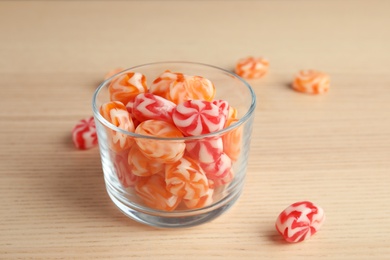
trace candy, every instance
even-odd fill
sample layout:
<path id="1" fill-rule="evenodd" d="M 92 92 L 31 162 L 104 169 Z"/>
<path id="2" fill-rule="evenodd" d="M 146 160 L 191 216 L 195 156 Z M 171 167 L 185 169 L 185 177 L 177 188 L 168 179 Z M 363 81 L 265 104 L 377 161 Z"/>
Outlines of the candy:
<path id="1" fill-rule="evenodd" d="M 158 174 L 155 174 L 149 177 L 143 178 L 136 183 L 135 189 L 136 193 L 147 206 L 157 209 L 167 211 L 172 211 L 178 206 L 181 201 L 179 197 L 174 195 L 167 190 L 165 182 L 164 177 Z"/>
<path id="2" fill-rule="evenodd" d="M 317 206 L 310 202 L 306 201 L 301 201 L 303 202 L 298 202 L 291 205 L 281 212 L 276 221 L 275 226 L 277 230 L 283 237 L 287 242 L 299 242 L 308 239 L 318 231 L 324 222 L 325 216 L 323 209 Z"/>
<path id="3" fill-rule="evenodd" d="M 192 94 L 190 95 L 191 99 L 204 100 L 208 101 L 212 101 L 214 97 L 216 92 L 214 84 L 209 80 L 200 76 L 186 76 L 186 81 L 188 89 L 187 91 Z"/>
<path id="4" fill-rule="evenodd" d="M 185 149 L 185 144 L 183 140 L 167 140 L 148 138 L 137 138 L 136 142 L 142 153 L 148 158 L 163 163 L 172 163 L 177 161 L 183 156 Z M 148 120 L 139 124 L 135 131 L 135 133 L 142 135 L 164 138 L 181 138 L 184 136 L 182 134 L 174 125 L 164 121 L 156 120 Z"/>
<path id="5" fill-rule="evenodd" d="M 189 157 L 184 156 L 176 162 L 171 164 L 167 164 L 165 168 L 165 175 L 166 189 L 173 194 L 187 200 L 198 199 L 207 194 L 209 188 L 209 184 L 206 176 L 202 169 L 197 162 Z"/>
<path id="6" fill-rule="evenodd" d="M 243 132 L 242 126 L 239 126 L 229 131 L 225 134 L 222 136 L 223 144 L 223 152 L 225 152 L 229 157 L 232 161 L 237 161 L 239 157 L 241 149 L 241 145 Z M 231 119 L 228 123 L 227 127 L 236 123 L 240 120 L 236 119 Z"/>
<path id="7" fill-rule="evenodd" d="M 110 96 L 110 101 L 119 101 L 126 105 L 130 101 L 134 100 L 135 96 L 141 93 L 147 92 L 148 89 L 146 83 L 146 78 L 143 74 L 136 72 L 128 72 L 117 77 L 113 79 L 108 88 Z"/>
<path id="8" fill-rule="evenodd" d="M 97 138 L 95 122 L 93 117 L 88 117 L 90 118 L 84 119 L 82 120 L 77 123 L 72 130 L 72 139 L 75 146 L 77 148 L 82 150 L 89 149 L 97 145 L 98 141 Z"/>
<path id="9" fill-rule="evenodd" d="M 124 68 L 117 68 L 112 70 L 111 70 L 104 76 L 104 80 L 106 80 L 111 77 L 120 72 L 124 70 Z"/>
<path id="10" fill-rule="evenodd" d="M 184 199 L 183 201 L 185 205 L 188 209 L 195 209 L 205 207 L 211 205 L 213 201 L 214 186 L 213 181 L 209 180 L 209 188 L 207 193 L 201 197 L 197 199 L 186 200 Z"/>
<path id="11" fill-rule="evenodd" d="M 186 136 L 193 136 L 205 134 L 218 131 L 223 129 L 226 119 L 219 108 L 219 107 L 212 103 L 207 101 L 197 100 L 190 100 L 176 106 L 176 107 L 173 113 L 173 121 L 177 128 Z"/>
<path id="12" fill-rule="evenodd" d="M 201 164 L 202 169 L 205 171 L 207 178 L 216 181 L 220 180 L 224 178 L 228 175 L 231 170 L 232 166 L 232 162 L 230 158 L 224 153 L 222 153 L 220 157 L 215 161 L 211 163 L 206 164 L 202 163 Z"/>
<path id="13" fill-rule="evenodd" d="M 173 109 L 177 106 L 172 102 L 159 96 L 149 93 L 141 93 L 135 97 L 132 109 L 132 113 L 137 120 L 141 122 L 149 119 L 153 119 L 160 120 L 168 122 L 173 123 L 172 118 Z"/>
<path id="14" fill-rule="evenodd" d="M 150 87 L 149 92 L 156 95 L 166 98 L 169 92 L 170 85 L 175 81 L 184 82 L 184 75 L 181 73 L 174 73 L 168 70 L 167 70 L 154 80 Z"/>
<path id="15" fill-rule="evenodd" d="M 215 137 L 211 138 L 207 138 L 199 140 L 189 141 L 186 144 L 186 151 L 188 152 L 189 156 L 201 163 L 205 163 L 206 164 L 214 162 L 220 157 L 224 150 L 222 138 L 218 137 Z"/>
<path id="16" fill-rule="evenodd" d="M 215 187 L 222 186 L 223 186 L 231 182 L 234 178 L 234 174 L 233 169 L 230 169 L 228 173 L 223 177 L 222 178 L 214 179 L 214 183 Z"/>
<path id="17" fill-rule="evenodd" d="M 134 186 L 139 178 L 139 177 L 133 174 L 129 167 L 129 165 L 127 161 L 127 156 L 123 153 L 116 153 L 112 152 L 112 155 L 111 155 L 115 171 L 117 175 L 118 179 L 122 185 L 122 186 L 126 187 L 130 187 Z"/>
<path id="18" fill-rule="evenodd" d="M 164 172 L 164 164 L 158 162 L 153 160 L 148 159 L 138 148 L 138 147 L 134 145 L 130 150 L 128 154 L 128 162 L 129 168 L 132 173 L 132 174 L 143 177 L 152 175 L 157 173 Z"/>
<path id="19" fill-rule="evenodd" d="M 237 63 L 235 69 L 235 73 L 241 77 L 244 78 L 251 79 L 260 78 L 264 76 L 268 71 L 269 64 L 268 60 L 267 60 L 263 58 L 247 57 L 247 58 L 240 59 Z"/>
<path id="20" fill-rule="evenodd" d="M 134 126 L 129 114 L 125 106 L 120 102 L 116 101 L 112 101 L 102 105 L 100 108 L 100 114 L 109 122 L 117 127 L 130 132 L 134 132 Z M 110 147 L 115 151 L 121 151 L 126 149 L 130 147 L 134 140 L 127 135 L 111 129 L 110 134 L 111 138 Z"/>
<path id="21" fill-rule="evenodd" d="M 318 71 L 312 70 L 301 70 L 295 76 L 294 80 L 292 84 L 293 89 L 300 92 L 312 94 L 321 94 L 327 92 L 329 89 L 329 82 L 330 80 L 328 75 L 324 73 Z"/>

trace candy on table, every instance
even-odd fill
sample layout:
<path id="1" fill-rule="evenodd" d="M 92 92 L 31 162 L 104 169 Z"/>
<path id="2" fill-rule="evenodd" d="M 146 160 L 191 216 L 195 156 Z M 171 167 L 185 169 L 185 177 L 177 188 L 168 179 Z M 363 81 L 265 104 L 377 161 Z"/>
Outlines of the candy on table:
<path id="1" fill-rule="evenodd" d="M 139 93 L 135 98 L 132 109 L 132 113 L 137 120 L 141 122 L 149 119 L 153 119 L 165 121 L 173 123 L 172 117 L 173 110 L 177 105 L 170 101 L 159 96 L 155 95 L 151 93 Z"/>
<path id="2" fill-rule="evenodd" d="M 321 94 L 327 92 L 329 89 L 329 84 L 330 80 L 328 75 L 322 72 L 314 70 L 301 70 L 295 75 L 294 80 L 292 84 L 293 89 L 300 92 L 312 94 Z"/>
<path id="3" fill-rule="evenodd" d="M 151 160 L 144 156 L 136 145 L 133 145 L 130 150 L 127 157 L 128 157 L 128 162 L 129 168 L 132 174 L 143 177 L 150 176 L 165 171 L 164 164 L 153 160 Z"/>
<path id="4" fill-rule="evenodd" d="M 283 237 L 287 242 L 299 242 L 308 239 L 318 231 L 324 222 L 325 216 L 323 209 L 319 207 L 308 201 L 301 201 L 303 202 L 298 202 L 291 205 L 281 212 L 276 221 L 275 226 L 277 230 Z"/>
<path id="5" fill-rule="evenodd" d="M 82 150 L 89 149 L 97 145 L 98 142 L 97 137 L 95 122 L 93 117 L 88 117 L 90 118 L 83 119 L 76 124 L 72 130 L 72 139 L 75 146 L 77 148 Z"/>
<path id="6" fill-rule="evenodd" d="M 149 89 L 149 92 L 156 95 L 166 98 L 169 92 L 169 89 L 172 83 L 176 81 L 180 82 L 184 82 L 184 74 L 180 73 L 174 73 L 168 70 L 166 70 L 153 81 Z"/>
<path id="7" fill-rule="evenodd" d="M 124 70 L 124 68 L 116 68 L 109 71 L 109 72 L 105 74 L 104 79 L 105 80 L 106 80 L 111 77 L 120 72 Z"/>
<path id="8" fill-rule="evenodd" d="M 260 57 L 259 58 L 253 57 L 248 57 L 246 58 L 240 59 L 237 63 L 235 69 L 235 73 L 241 77 L 244 78 L 251 79 L 260 78 L 264 76 L 268 71 L 269 64 L 268 60 L 265 59 Z"/>
<path id="9" fill-rule="evenodd" d="M 241 150 L 241 146 L 243 131 L 242 126 L 239 126 L 227 132 L 222 136 L 223 144 L 223 152 L 225 152 L 229 157 L 232 161 L 237 161 L 239 157 Z M 231 119 L 226 126 L 227 127 L 236 123 L 240 120 L 236 119 Z"/>
<path id="10" fill-rule="evenodd" d="M 222 153 L 220 157 L 215 161 L 207 164 L 201 163 L 201 166 L 204 171 L 205 172 L 207 177 L 215 182 L 224 178 L 228 175 L 232 168 L 232 162 L 230 158 L 224 153 Z"/>
<path id="11" fill-rule="evenodd" d="M 111 152 L 111 155 L 116 174 L 117 174 L 118 179 L 122 185 L 122 186 L 127 187 L 133 187 L 139 178 L 139 177 L 133 174 L 129 167 L 129 165 L 127 161 L 127 157 L 125 152 L 119 153 Z"/>
<path id="12" fill-rule="evenodd" d="M 166 164 L 165 169 L 165 175 L 166 189 L 173 194 L 187 200 L 198 199 L 203 196 L 207 194 L 209 187 L 208 179 L 202 169 L 199 165 L 198 162 L 191 158 L 184 155 L 181 159 L 174 163 L 170 164 Z"/>
<path id="13" fill-rule="evenodd" d="M 188 90 L 187 90 L 191 95 L 191 99 L 204 100 L 208 101 L 212 101 L 214 97 L 216 92 L 214 84 L 209 80 L 200 76 L 187 76 L 186 79 L 187 86 Z M 182 100 L 185 101 L 187 100 Z"/>
<path id="14" fill-rule="evenodd" d="M 224 150 L 222 138 L 220 137 L 209 137 L 211 138 L 207 138 L 199 140 L 191 140 L 187 141 L 186 146 L 186 150 L 189 156 L 201 163 L 205 163 L 206 164 L 214 162 L 220 157 Z"/>
<path id="15" fill-rule="evenodd" d="M 174 195 L 167 190 L 166 187 L 165 181 L 163 176 L 158 174 L 154 174 L 154 175 L 140 179 L 137 183 L 135 187 L 136 194 L 140 197 L 143 202 L 148 206 L 155 209 L 167 211 L 172 211 L 178 206 L 181 201 L 179 197 Z"/>
<path id="16" fill-rule="evenodd" d="M 126 108 L 121 102 L 117 101 L 112 101 L 101 105 L 100 110 L 100 114 L 108 121 L 112 124 L 119 128 L 130 132 L 134 132 L 134 125 Z M 133 142 L 133 139 L 126 135 L 115 130 L 111 130 L 110 135 L 111 139 L 110 146 L 114 151 L 122 151 L 130 147 Z"/>
<path id="17" fill-rule="evenodd" d="M 223 129 L 226 119 L 217 105 L 213 104 L 212 102 L 200 100 L 190 100 L 176 106 L 176 107 L 173 113 L 173 121 L 177 128 L 186 136 L 195 136 L 215 132 Z"/>
<path id="18" fill-rule="evenodd" d="M 185 149 L 185 144 L 183 140 L 166 140 L 147 138 L 137 138 L 136 143 L 143 154 L 148 158 L 163 163 L 172 163 L 177 161 L 183 156 Z M 151 120 L 144 121 L 139 124 L 135 131 L 135 133 L 142 135 L 155 137 L 160 138 L 182 138 L 183 134 L 172 124 L 164 121 L 151 119 Z"/>
<path id="19" fill-rule="evenodd" d="M 205 207 L 210 205 L 213 203 L 214 185 L 212 180 L 209 180 L 209 188 L 207 193 L 201 197 L 197 199 L 193 199 L 189 200 L 183 199 L 184 204 L 185 204 L 188 209 L 195 209 Z"/>
<path id="20" fill-rule="evenodd" d="M 147 92 L 148 90 L 146 82 L 146 77 L 142 74 L 138 72 L 130 72 L 120 75 L 112 80 L 108 88 L 110 96 L 110 101 L 119 101 L 126 105 L 130 101 L 134 100 L 135 96 L 141 93 Z"/>

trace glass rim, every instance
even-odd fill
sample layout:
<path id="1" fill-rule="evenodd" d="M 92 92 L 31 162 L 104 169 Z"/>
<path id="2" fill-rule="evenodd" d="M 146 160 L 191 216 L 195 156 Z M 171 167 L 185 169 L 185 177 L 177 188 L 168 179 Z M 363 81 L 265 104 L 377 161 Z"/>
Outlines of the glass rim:
<path id="1" fill-rule="evenodd" d="M 222 135 L 227 132 L 231 131 L 232 129 L 237 128 L 249 119 L 254 112 L 256 105 L 256 96 L 253 89 L 250 84 L 236 74 L 232 72 L 222 68 L 212 65 L 197 62 L 179 61 L 163 61 L 157 62 L 147 63 L 135 66 L 125 69 L 121 72 L 117 73 L 105 80 L 98 86 L 93 95 L 92 102 L 92 107 L 94 116 L 97 120 L 109 128 L 117 132 L 136 138 L 150 139 L 168 141 L 177 141 L 194 140 L 208 138 Z M 231 125 L 218 131 L 213 132 L 205 134 L 194 136 L 189 136 L 170 138 L 145 135 L 138 134 L 134 132 L 127 131 L 118 127 L 111 123 L 102 116 L 99 111 L 101 109 L 97 107 L 96 102 L 98 96 L 101 90 L 114 78 L 120 75 L 139 68 L 155 65 L 160 65 L 162 64 L 179 64 L 196 65 L 200 66 L 207 67 L 224 72 L 232 76 L 242 82 L 250 92 L 251 100 L 250 106 L 246 112 L 238 121 Z"/>

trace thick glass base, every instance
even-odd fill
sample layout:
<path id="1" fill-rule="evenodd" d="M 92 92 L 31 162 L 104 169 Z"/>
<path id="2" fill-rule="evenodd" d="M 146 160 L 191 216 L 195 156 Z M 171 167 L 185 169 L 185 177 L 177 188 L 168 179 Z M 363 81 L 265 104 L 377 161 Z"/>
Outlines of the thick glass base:
<path id="1" fill-rule="evenodd" d="M 120 198 L 115 196 L 110 190 L 109 186 L 107 186 L 107 191 L 111 199 L 114 203 L 125 215 L 134 220 L 143 224 L 159 228 L 185 228 L 200 225 L 210 221 L 216 218 L 228 210 L 237 200 L 242 192 L 235 193 L 212 206 L 197 210 L 185 211 L 165 212 L 154 210 L 143 210 L 134 206 L 129 205 L 123 202 Z"/>

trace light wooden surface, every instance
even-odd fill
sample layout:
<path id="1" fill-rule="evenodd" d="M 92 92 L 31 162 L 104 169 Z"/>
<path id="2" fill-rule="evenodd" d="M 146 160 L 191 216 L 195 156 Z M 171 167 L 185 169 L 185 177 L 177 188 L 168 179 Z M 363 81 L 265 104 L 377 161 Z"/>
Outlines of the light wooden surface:
<path id="1" fill-rule="evenodd" d="M 208 259 L 390 259 L 390 249 L 390 1 L 275 1 L 121 1 L 116 2 L 92 1 L 16 1 L 0 2 L 0 259 L 95 259 L 99 258 Z M 238 59 L 247 55 L 264 56 L 270 60 L 270 72 L 264 79 L 250 81 L 257 94 L 258 102 L 246 186 L 238 203 L 223 216 L 202 226 L 179 230 L 159 230 L 136 223 L 121 214 L 110 201 L 105 191 L 98 149 L 77 152 L 71 144 L 70 131 L 79 119 L 92 115 L 91 100 L 93 92 L 107 71 L 116 67 L 127 67 L 155 61 L 176 60 L 196 61 L 231 69 Z M 273 228 L 277 214 L 289 204 L 301 200 L 310 200 L 322 206 L 328 216 L 325 225 L 312 239 L 298 244 L 285 244 Z M 293 92 L 289 87 L 294 73 L 303 68 L 320 69 L 331 76 L 331 90 L 327 95 L 313 96 Z"/>

